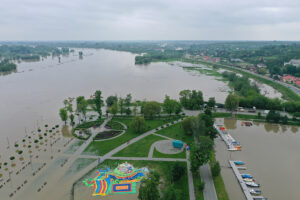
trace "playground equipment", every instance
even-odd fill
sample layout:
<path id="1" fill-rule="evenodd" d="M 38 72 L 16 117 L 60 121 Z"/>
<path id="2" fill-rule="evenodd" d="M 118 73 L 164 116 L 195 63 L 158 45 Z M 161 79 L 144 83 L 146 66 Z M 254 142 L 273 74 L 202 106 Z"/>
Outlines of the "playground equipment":
<path id="1" fill-rule="evenodd" d="M 89 187 L 94 187 L 94 191 L 93 196 L 105 196 L 112 193 L 116 194 L 129 193 L 136 193 L 136 184 L 148 178 L 149 176 L 149 169 L 147 168 L 136 169 L 130 164 L 126 162 L 119 165 L 116 169 L 112 170 L 108 168 L 105 170 L 98 170 L 95 178 L 91 179 L 87 179 L 82 182 Z"/>
<path id="2" fill-rule="evenodd" d="M 183 142 L 182 141 L 174 140 L 173 143 L 173 147 L 176 148 L 182 148 L 183 146 Z"/>

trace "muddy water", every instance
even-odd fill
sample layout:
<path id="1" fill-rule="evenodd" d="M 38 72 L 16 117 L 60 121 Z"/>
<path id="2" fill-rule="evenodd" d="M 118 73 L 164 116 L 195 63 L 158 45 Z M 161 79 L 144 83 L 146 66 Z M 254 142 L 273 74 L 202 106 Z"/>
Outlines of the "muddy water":
<path id="1" fill-rule="evenodd" d="M 75 97 L 80 95 L 84 95 L 88 98 L 95 90 L 100 89 L 103 93 L 104 97 L 115 94 L 124 96 L 131 92 L 134 99 L 162 100 L 167 93 L 173 98 L 178 98 L 178 92 L 184 89 L 197 89 L 203 91 L 205 99 L 215 95 L 217 102 L 224 102 L 227 92 L 219 89 L 226 87 L 226 84 L 211 77 L 199 74 L 187 72 L 177 64 L 157 63 L 153 63 L 146 66 L 139 66 L 134 64 L 134 59 L 135 55 L 130 53 L 106 50 L 99 50 L 89 49 L 81 50 L 84 54 L 83 59 L 79 59 L 78 54 L 79 49 L 76 49 L 75 53 L 68 56 L 62 56 L 61 61 L 56 57 L 49 57 L 38 62 L 23 62 L 18 65 L 18 73 L 11 74 L 6 76 L 0 76 L 0 145 L 7 144 L 7 136 L 11 144 L 25 134 L 25 126 L 27 131 L 35 129 L 42 124 L 49 123 L 55 124 L 60 122 L 58 115 L 58 111 L 62 104 L 63 100 L 68 97 Z"/>
<path id="2" fill-rule="evenodd" d="M 78 48 L 75 53 L 68 56 L 63 56 L 60 61 L 57 57 L 49 57 L 37 62 L 23 62 L 18 65 L 18 73 L 0 77 L 0 161 L 2 165 L 0 172 L 0 185 L 5 185 L 0 188 L 0 199 L 9 198 L 9 194 L 13 193 L 12 199 L 56 199 L 68 197 L 70 193 L 70 187 L 74 178 L 80 175 L 74 171 L 74 175 L 60 173 L 68 170 L 70 163 L 64 164 L 76 149 L 78 141 L 73 140 L 69 130 L 61 125 L 56 131 L 60 131 L 52 139 L 49 134 L 41 139 L 37 132 L 38 127 L 42 127 L 41 135 L 45 132 L 43 124 L 49 124 L 49 128 L 61 123 L 58 114 L 59 108 L 63 106 L 63 100 L 68 97 L 75 97 L 83 94 L 88 98 L 95 90 L 100 89 L 105 97 L 116 94 L 124 96 L 128 93 L 132 93 L 134 99 L 163 100 L 165 93 L 177 99 L 179 91 L 186 89 L 195 89 L 203 91 L 205 99 L 215 95 L 217 102 L 224 102 L 227 94 L 226 90 L 220 90 L 220 88 L 228 88 L 226 84 L 211 77 L 198 73 L 185 71 L 179 63 L 155 63 L 145 66 L 138 66 L 134 64 L 134 54 L 123 52 L 104 50 L 83 49 L 83 59 L 78 58 Z M 61 177 L 61 182 L 55 183 L 51 180 L 56 180 L 57 176 Z M 22 156 L 19 156 L 16 150 L 23 150 Z M 34 139 L 39 139 L 39 145 L 34 143 Z M 32 166 L 27 164 L 30 160 L 32 154 Z M 15 155 L 15 159 L 11 162 L 9 157 Z M 11 171 L 11 182 L 7 182 L 8 178 Z M 30 153 L 27 145 L 31 145 L 32 152 Z M 56 141 L 57 141 L 51 148 L 49 143 Z M 14 147 L 15 143 L 19 143 L 19 147 Z M 51 192 L 52 196 L 44 195 Z M 11 164 L 17 165 L 12 168 Z M 3 167 L 4 162 L 8 163 Z M 22 162 L 19 157 L 23 157 Z M 136 198 L 132 196 L 128 199 Z M 24 183 L 25 179 L 29 182 Z M 36 175 L 32 175 L 36 171 Z"/>
<path id="3" fill-rule="evenodd" d="M 232 169 L 228 168 L 228 159 L 241 160 L 246 163 L 248 170 L 244 171 L 253 175 L 261 185 L 263 196 L 273 200 L 283 200 L 281 199 L 298 200 L 300 197 L 300 192 L 299 188 L 300 182 L 300 175 L 299 171 L 300 165 L 300 158 L 299 154 L 300 150 L 300 131 L 299 127 L 278 125 L 265 123 L 256 123 L 251 127 L 241 126 L 241 121 L 229 119 L 225 119 L 225 125 L 232 136 L 237 140 L 241 142 L 242 148 L 242 152 L 231 152 L 227 151 L 223 141 L 216 139 L 216 155 L 222 167 L 222 174 L 226 187 L 228 193 L 231 200 L 236 200 L 245 199 L 238 183 L 233 173 Z M 223 119 L 217 119 L 218 123 L 223 123 Z"/>

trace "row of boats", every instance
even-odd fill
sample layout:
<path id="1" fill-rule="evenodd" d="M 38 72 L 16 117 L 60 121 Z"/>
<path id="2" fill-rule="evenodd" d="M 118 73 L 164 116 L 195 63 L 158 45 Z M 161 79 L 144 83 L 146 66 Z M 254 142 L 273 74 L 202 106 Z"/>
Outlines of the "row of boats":
<path id="1" fill-rule="evenodd" d="M 228 146 L 228 150 L 231 151 L 241 151 L 242 149 L 242 148 L 239 142 L 234 139 L 227 131 L 224 125 L 217 124 L 216 126 L 215 124 L 215 127 L 220 135 L 221 137 L 227 145 Z"/>
<path id="2" fill-rule="evenodd" d="M 251 195 L 255 195 L 253 197 L 254 200 L 267 200 L 267 198 L 261 197 L 254 197 L 261 194 L 262 193 L 259 187 L 260 187 L 260 184 L 256 182 L 254 177 L 250 174 L 240 174 L 242 179 L 246 186 L 248 186 L 248 190 Z M 247 168 L 242 165 L 246 164 L 242 161 L 234 161 L 235 166 L 236 164 L 237 169 L 241 170 L 245 170 Z"/>

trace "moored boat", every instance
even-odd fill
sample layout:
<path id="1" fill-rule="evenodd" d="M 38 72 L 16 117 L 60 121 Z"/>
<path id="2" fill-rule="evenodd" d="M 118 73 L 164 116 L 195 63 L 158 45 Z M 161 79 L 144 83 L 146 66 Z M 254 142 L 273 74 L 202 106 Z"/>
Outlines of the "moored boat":
<path id="1" fill-rule="evenodd" d="M 253 178 L 251 174 L 241 174 L 242 178 Z"/>
<path id="2" fill-rule="evenodd" d="M 250 194 L 255 195 L 260 195 L 261 194 L 261 190 L 259 189 L 251 189 L 249 190 Z"/>
<path id="3" fill-rule="evenodd" d="M 242 161 L 234 161 L 234 164 L 239 165 L 244 165 L 244 162 Z"/>
<path id="4" fill-rule="evenodd" d="M 250 187 L 259 187 L 260 185 L 252 181 L 253 182 L 245 182 L 246 185 Z"/>

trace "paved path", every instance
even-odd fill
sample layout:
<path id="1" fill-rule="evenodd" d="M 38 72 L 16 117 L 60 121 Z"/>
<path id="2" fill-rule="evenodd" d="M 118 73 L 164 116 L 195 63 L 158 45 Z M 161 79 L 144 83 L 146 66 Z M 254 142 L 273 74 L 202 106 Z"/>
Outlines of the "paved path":
<path id="1" fill-rule="evenodd" d="M 218 199 L 217 196 L 213 180 L 210 169 L 210 165 L 208 164 L 206 164 L 200 167 L 200 174 L 202 179 L 205 184 L 204 191 L 203 189 L 204 199 L 207 200 L 216 200 Z"/>
<path id="2" fill-rule="evenodd" d="M 194 200 L 196 199 L 195 194 L 194 186 L 193 177 L 191 170 L 191 166 L 189 158 L 188 160 L 190 152 L 188 151 L 186 151 L 187 165 L 188 172 L 188 176 L 189 192 L 190 200 Z M 208 200 L 210 199 L 206 199 L 204 200 Z"/>

